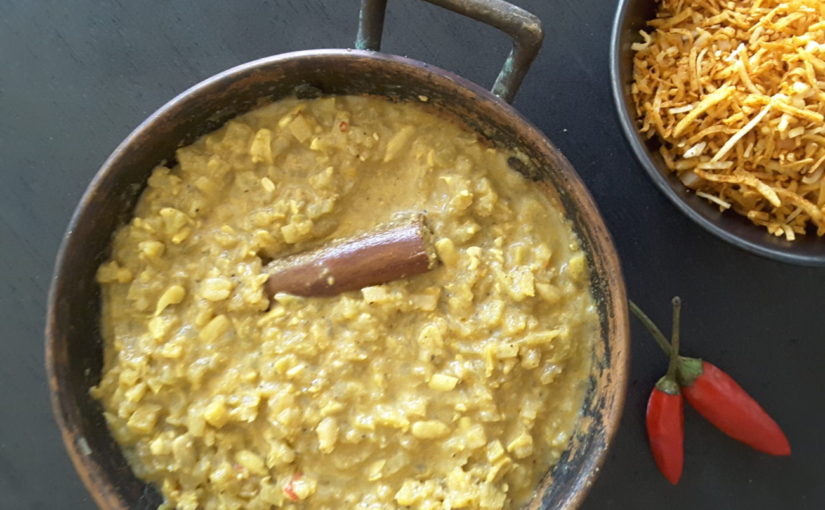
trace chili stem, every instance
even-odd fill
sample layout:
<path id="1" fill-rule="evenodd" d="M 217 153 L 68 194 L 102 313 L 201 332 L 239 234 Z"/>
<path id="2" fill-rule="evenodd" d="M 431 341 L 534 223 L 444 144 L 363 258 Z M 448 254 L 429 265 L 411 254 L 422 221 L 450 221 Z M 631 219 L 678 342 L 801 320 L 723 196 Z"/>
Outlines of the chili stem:
<path id="1" fill-rule="evenodd" d="M 677 296 L 672 299 L 673 316 L 672 319 L 671 348 L 670 357 L 668 369 L 666 377 L 675 380 L 677 370 L 678 370 L 680 339 L 680 327 L 681 305 L 681 299 Z"/>
<path id="2" fill-rule="evenodd" d="M 632 313 L 639 319 L 654 338 L 666 355 L 670 355 L 671 348 L 670 344 L 662 332 L 655 324 L 633 301 L 629 301 L 629 306 Z"/>

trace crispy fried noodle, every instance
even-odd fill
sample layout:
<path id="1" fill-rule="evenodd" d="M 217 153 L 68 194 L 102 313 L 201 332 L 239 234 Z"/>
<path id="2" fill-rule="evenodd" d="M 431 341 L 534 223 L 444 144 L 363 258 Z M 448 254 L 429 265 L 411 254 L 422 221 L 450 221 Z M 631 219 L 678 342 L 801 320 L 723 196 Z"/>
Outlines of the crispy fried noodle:
<path id="1" fill-rule="evenodd" d="M 643 42 L 635 43 L 633 96 L 643 135 L 661 140 L 660 152 L 669 169 L 700 196 L 724 210 L 731 208 L 767 229 L 771 234 L 793 240 L 811 227 L 820 236 L 825 235 L 825 35 L 825 3 L 821 0 L 734 0 L 661 0 L 656 18 L 648 22 L 650 30 L 640 32 Z"/>

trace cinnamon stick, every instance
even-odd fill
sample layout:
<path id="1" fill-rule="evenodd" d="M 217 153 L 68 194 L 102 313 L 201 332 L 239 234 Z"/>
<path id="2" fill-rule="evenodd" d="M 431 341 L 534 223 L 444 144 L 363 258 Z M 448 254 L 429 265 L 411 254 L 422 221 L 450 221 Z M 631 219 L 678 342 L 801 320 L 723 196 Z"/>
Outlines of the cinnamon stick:
<path id="1" fill-rule="evenodd" d="M 431 245 L 431 235 L 424 221 L 423 214 L 417 214 L 412 218 L 380 227 L 374 231 L 357 237 L 342 240 L 321 248 L 274 261 L 265 268 L 270 275 L 265 285 L 265 290 L 270 297 L 279 292 L 308 297 L 329 296 L 423 273 L 433 268 L 437 260 Z"/>

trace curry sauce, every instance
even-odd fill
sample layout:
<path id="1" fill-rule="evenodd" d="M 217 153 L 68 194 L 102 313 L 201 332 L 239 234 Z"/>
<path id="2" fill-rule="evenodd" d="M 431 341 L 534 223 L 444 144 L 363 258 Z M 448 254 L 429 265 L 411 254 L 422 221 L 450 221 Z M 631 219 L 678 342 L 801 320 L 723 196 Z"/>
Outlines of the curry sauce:
<path id="1" fill-rule="evenodd" d="M 166 499 L 166 509 L 368 509 L 519 508 L 567 446 L 581 408 L 598 324 L 585 257 L 567 220 L 532 184 L 507 166 L 508 152 L 482 143 L 474 132 L 429 110 L 426 104 L 392 103 L 380 98 L 340 96 L 309 100 L 285 99 L 247 113 L 177 152 L 175 166 L 157 166 L 137 204 L 133 219 L 115 234 L 111 257 L 96 275 L 103 291 L 104 368 L 102 380 L 91 392 L 102 404 L 109 427 L 139 477 L 156 484 Z M 409 212 L 426 214 L 440 265 L 430 272 L 333 297 L 307 298 L 278 293 L 271 301 L 264 292 L 266 262 L 365 231 Z"/>

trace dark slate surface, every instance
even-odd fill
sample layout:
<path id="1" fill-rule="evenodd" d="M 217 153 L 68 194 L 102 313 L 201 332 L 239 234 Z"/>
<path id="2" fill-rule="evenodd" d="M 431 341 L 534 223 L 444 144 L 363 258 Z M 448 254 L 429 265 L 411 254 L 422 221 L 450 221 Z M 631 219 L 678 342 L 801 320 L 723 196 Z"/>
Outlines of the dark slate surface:
<path id="1" fill-rule="evenodd" d="M 825 374 L 825 343 L 822 339 L 823 270 L 787 266 L 753 256 L 720 242 L 684 218 L 653 187 L 627 148 L 614 114 L 608 78 L 608 38 L 615 0 L 521 0 L 520 4 L 542 18 L 547 35 L 544 47 L 514 104 L 567 155 L 591 189 L 614 236 L 623 262 L 630 295 L 663 325 L 669 323 L 669 298 L 678 292 L 685 301 L 683 336 L 687 353 L 700 354 L 729 370 L 783 425 L 794 447 L 793 457 L 781 459 L 758 454 L 721 435 L 692 412 L 687 413 L 685 473 L 681 485 L 673 489 L 657 473 L 647 449 L 642 421 L 647 391 L 663 370 L 664 358 L 635 323 L 631 385 L 621 431 L 599 479 L 584 507 L 588 510 L 640 508 L 721 509 L 825 508 L 823 475 L 825 405 L 820 378 Z M 357 1 L 330 0 L 235 1 L 185 0 L 174 2 L 7 0 L 0 2 L 0 169 L 5 180 L 0 189 L 0 384 L 0 509 L 89 509 L 94 507 L 68 461 L 50 412 L 43 363 L 42 335 L 46 293 L 55 253 L 74 206 L 100 163 L 143 118 L 183 89 L 225 68 L 260 57 L 299 49 L 350 46 L 356 30 Z M 413 0 L 391 0 L 384 49 L 440 65 L 485 85 L 491 83 L 509 46 L 505 35 Z"/>

